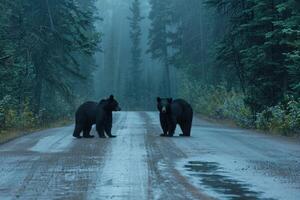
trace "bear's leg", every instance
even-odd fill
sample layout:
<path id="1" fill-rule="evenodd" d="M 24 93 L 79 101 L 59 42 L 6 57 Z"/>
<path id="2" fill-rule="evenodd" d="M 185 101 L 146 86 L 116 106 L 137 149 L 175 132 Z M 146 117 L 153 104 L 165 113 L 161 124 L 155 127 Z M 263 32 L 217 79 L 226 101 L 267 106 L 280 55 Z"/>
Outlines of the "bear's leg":
<path id="1" fill-rule="evenodd" d="M 91 133 L 90 132 L 92 127 L 93 126 L 90 125 L 86 126 L 83 130 L 83 137 L 86 138 L 94 138 L 94 136 L 89 134 Z"/>
<path id="2" fill-rule="evenodd" d="M 112 124 L 112 113 L 109 113 L 106 117 L 105 123 L 104 125 L 104 129 L 108 137 L 109 136 L 111 138 L 116 137 L 116 136 L 111 134 Z"/>
<path id="3" fill-rule="evenodd" d="M 160 113 L 160 121 L 161 127 L 163 131 L 163 133 L 159 136 L 167 136 L 168 132 L 168 123 L 166 114 L 164 114 Z"/>
<path id="4" fill-rule="evenodd" d="M 104 133 L 104 129 L 103 126 L 96 125 L 96 129 L 100 138 L 106 138 Z"/>
<path id="5" fill-rule="evenodd" d="M 110 124 L 106 124 L 104 128 L 107 135 L 111 138 L 116 137 L 116 136 L 111 134 L 112 125 Z"/>
<path id="6" fill-rule="evenodd" d="M 168 130 L 169 128 L 168 133 L 168 137 L 172 137 L 174 135 L 176 127 L 177 121 L 175 117 L 171 117 L 171 119 L 169 119 L 168 126 Z"/>
<path id="7" fill-rule="evenodd" d="M 77 124 L 76 122 L 75 127 L 73 134 L 73 137 L 80 138 L 81 138 L 80 134 L 83 129 L 82 125 L 78 123 Z"/>
<path id="8" fill-rule="evenodd" d="M 190 121 L 188 122 L 184 122 L 180 124 L 181 129 L 183 133 L 184 134 L 180 134 L 180 136 L 185 136 L 189 137 L 190 136 L 191 128 L 192 123 Z"/>

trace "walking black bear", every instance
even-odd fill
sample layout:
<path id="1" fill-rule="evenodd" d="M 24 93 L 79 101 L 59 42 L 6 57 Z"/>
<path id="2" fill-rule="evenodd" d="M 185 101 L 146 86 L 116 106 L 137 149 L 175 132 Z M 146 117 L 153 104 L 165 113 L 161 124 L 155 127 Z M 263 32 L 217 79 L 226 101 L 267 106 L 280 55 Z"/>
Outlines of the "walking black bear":
<path id="1" fill-rule="evenodd" d="M 73 135 L 73 136 L 77 138 L 81 138 L 80 134 L 83 130 L 83 137 L 86 138 L 92 138 L 95 136 L 90 135 L 90 132 L 93 124 L 96 124 L 96 129 L 98 133 L 100 138 L 105 138 L 104 130 L 106 132 L 107 136 L 112 137 L 117 137 L 111 134 L 112 122 L 112 112 L 115 111 L 120 111 L 121 109 L 119 106 L 118 102 L 115 100 L 113 95 L 111 95 L 108 99 L 104 99 L 99 102 L 100 103 L 95 102 L 91 102 L 91 101 L 83 103 L 77 110 L 75 116 L 75 129 Z"/>
<path id="2" fill-rule="evenodd" d="M 178 99 L 174 100 L 171 98 L 163 98 L 157 97 L 157 107 L 160 113 L 160 122 L 163 133 L 161 136 L 169 137 L 173 137 L 176 127 L 178 123 L 180 127 L 183 133 L 184 134 L 180 134 L 180 136 L 190 136 L 191 129 L 193 116 L 193 111 L 191 106 L 186 101 L 182 99 Z"/>

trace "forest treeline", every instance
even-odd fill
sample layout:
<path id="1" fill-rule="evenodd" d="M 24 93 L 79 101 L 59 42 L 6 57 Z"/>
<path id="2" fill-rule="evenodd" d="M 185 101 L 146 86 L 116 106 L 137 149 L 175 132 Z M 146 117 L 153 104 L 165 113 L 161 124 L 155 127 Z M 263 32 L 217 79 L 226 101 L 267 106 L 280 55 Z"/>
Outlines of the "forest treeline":
<path id="1" fill-rule="evenodd" d="M 82 0 L 78 1 L 70 0 L 1 0 L 0 5 L 0 90 L 0 128 L 24 128 L 38 126 L 63 118 L 72 116 L 75 103 L 87 98 L 92 94 L 92 82 L 90 74 L 92 73 L 94 66 L 93 56 L 95 51 L 99 48 L 100 34 L 95 31 L 94 22 L 99 18 L 95 15 L 94 0 Z"/>
<path id="2" fill-rule="evenodd" d="M 232 119 L 241 125 L 285 133 L 299 130 L 300 124 L 300 103 L 299 99 L 300 89 L 300 2 L 295 0 L 267 0 L 263 1 L 257 0 L 189 0 L 185 1 L 179 0 L 149 0 L 152 7 L 150 15 L 152 21 L 149 40 L 150 45 L 153 56 L 164 61 L 166 68 L 172 64 L 182 71 L 183 82 L 180 86 L 180 95 L 192 102 L 197 112 L 214 117 Z"/>
<path id="3" fill-rule="evenodd" d="M 120 101 L 126 108 L 135 110 L 154 108 L 155 95 L 174 96 L 175 81 L 178 91 L 178 95 L 191 103 L 197 113 L 217 118 L 234 120 L 238 125 L 283 133 L 298 132 L 300 124 L 300 2 L 296 0 L 184 0 L 144 0 L 109 1 L 83 0 L 1 0 L 0 8 L 0 128 L 25 127 L 38 126 L 61 118 L 73 117 L 74 109 L 86 99 L 93 99 L 95 91 L 102 87 L 105 94 L 109 91 L 119 93 Z M 104 25 L 104 30 L 108 33 L 106 41 L 102 42 L 103 36 L 95 29 L 95 24 L 101 24 L 101 18 L 97 15 L 96 2 L 105 13 L 105 4 L 109 5 L 105 16 L 109 18 Z M 93 80 L 96 71 L 95 52 L 99 51 L 102 43 L 105 47 L 102 56 L 97 55 L 97 65 L 101 65 L 95 87 Z M 117 22 L 124 14 L 119 10 L 126 10 L 126 21 Z M 161 67 L 160 71 L 151 70 L 151 63 Z M 145 63 L 145 53 L 151 56 L 152 60 Z M 174 77 L 174 67 L 179 74 Z M 120 7 L 114 12 L 114 6 Z"/>

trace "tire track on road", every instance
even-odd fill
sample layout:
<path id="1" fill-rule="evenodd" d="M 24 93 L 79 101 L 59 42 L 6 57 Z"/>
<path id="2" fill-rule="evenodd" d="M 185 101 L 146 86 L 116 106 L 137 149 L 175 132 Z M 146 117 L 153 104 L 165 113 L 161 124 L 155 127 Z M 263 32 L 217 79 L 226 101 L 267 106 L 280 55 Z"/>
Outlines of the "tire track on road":
<path id="1" fill-rule="evenodd" d="M 126 112 L 125 120 L 122 120 L 122 124 L 116 126 L 118 138 L 110 140 L 105 155 L 105 159 L 101 170 L 97 174 L 97 183 L 95 187 L 90 188 L 87 199 L 129 199 L 134 200 L 149 199 L 147 196 L 147 170 L 146 153 L 144 141 L 145 133 L 145 123 L 136 112 Z"/>
<path id="2" fill-rule="evenodd" d="M 94 184 L 95 175 L 101 167 L 106 149 L 109 139 L 101 139 L 97 138 L 91 139 L 72 139 L 72 133 L 73 129 L 69 127 L 63 128 L 52 129 L 19 138 L 0 147 L 1 164 L 0 165 L 1 171 L 0 175 L 2 175 L 0 183 L 0 199 L 86 199 L 87 191 Z M 40 149 L 42 151 L 31 151 L 33 147 L 43 140 L 48 137 L 47 133 L 54 137 L 49 141 L 50 143 L 47 147 Z M 63 140 L 70 136 L 71 143 L 67 142 L 64 145 Z M 119 122 L 119 114 L 117 114 L 115 123 Z M 28 138 L 34 138 L 35 142 L 33 142 Z M 96 134 L 94 128 L 92 133 Z M 22 146 L 19 144 L 25 144 Z"/>
<path id="3" fill-rule="evenodd" d="M 151 199 L 159 199 L 176 200 L 189 199 L 193 200 L 198 199 L 212 199 L 205 195 L 202 191 L 195 187 L 186 180 L 176 169 L 175 163 L 176 161 L 187 157 L 185 153 L 175 145 L 176 144 L 172 141 L 180 139 L 183 140 L 186 138 L 177 137 L 169 138 L 160 137 L 161 129 L 158 120 L 157 120 L 154 112 L 141 113 L 142 118 L 146 121 L 147 127 L 147 134 L 145 140 L 147 152 L 148 159 L 149 177 L 149 188 L 148 192 Z"/>

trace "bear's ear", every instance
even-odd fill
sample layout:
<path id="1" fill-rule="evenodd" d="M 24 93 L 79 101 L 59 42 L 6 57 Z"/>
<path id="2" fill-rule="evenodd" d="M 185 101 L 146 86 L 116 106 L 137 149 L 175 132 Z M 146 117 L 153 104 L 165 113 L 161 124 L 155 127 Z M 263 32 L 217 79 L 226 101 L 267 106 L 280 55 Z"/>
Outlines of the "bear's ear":
<path id="1" fill-rule="evenodd" d="M 173 99 L 172 98 L 168 98 L 168 103 L 172 103 Z"/>
<path id="2" fill-rule="evenodd" d="M 112 95 L 110 95 L 109 100 L 113 100 L 114 98 L 114 96 Z"/>
<path id="3" fill-rule="evenodd" d="M 161 98 L 159 97 L 157 97 L 157 102 L 160 103 L 161 102 Z"/>

